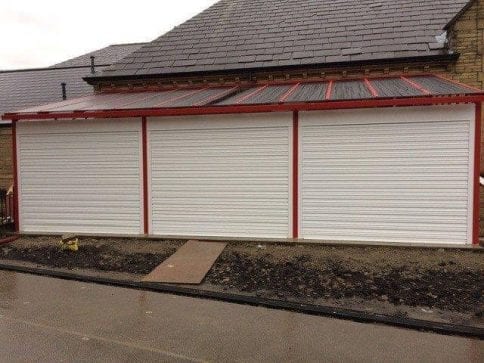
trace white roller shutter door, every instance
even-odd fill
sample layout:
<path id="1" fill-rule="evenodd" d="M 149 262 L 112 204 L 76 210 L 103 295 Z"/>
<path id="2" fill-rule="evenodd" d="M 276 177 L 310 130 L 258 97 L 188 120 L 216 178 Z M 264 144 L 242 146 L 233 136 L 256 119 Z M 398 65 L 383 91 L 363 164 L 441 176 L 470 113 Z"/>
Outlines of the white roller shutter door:
<path id="1" fill-rule="evenodd" d="M 59 232 L 141 234 L 141 224 L 141 120 L 112 120 L 37 122 L 20 122 L 17 127 L 19 164 L 18 168 L 20 188 L 20 227 L 23 232 Z"/>
<path id="2" fill-rule="evenodd" d="M 267 237 L 286 238 L 290 236 L 291 145 L 292 113 L 280 114 L 234 115 L 184 117 L 148 119 L 150 166 L 151 231 L 157 235 L 227 236 L 242 237 Z"/>
<path id="3" fill-rule="evenodd" d="M 471 243 L 472 227 L 472 198 L 474 107 L 470 105 L 352 110 L 300 113 L 300 233 L 303 238 L 334 240 L 402 242 Z"/>

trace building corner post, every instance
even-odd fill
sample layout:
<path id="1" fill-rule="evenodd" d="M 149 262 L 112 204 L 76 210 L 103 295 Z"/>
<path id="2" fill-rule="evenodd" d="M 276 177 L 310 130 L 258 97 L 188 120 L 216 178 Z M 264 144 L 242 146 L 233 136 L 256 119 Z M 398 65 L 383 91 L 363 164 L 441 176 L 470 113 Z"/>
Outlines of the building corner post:
<path id="1" fill-rule="evenodd" d="M 481 142 L 482 114 L 482 103 L 475 103 L 475 133 L 474 146 L 475 150 L 474 155 L 474 179 L 473 184 L 474 184 L 473 207 L 473 232 L 472 241 L 473 245 L 479 245 L 480 213 L 480 174 Z"/>

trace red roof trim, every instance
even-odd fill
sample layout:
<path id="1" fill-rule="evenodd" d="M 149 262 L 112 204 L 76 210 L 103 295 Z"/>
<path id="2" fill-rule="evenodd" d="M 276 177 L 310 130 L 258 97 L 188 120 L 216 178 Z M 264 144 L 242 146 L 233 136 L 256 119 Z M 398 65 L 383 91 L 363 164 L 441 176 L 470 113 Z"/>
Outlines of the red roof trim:
<path id="1" fill-rule="evenodd" d="M 331 81 L 333 80 L 329 81 L 327 89 L 325 95 L 325 100 L 330 100 L 332 92 L 333 86 L 333 81 Z"/>
<path id="2" fill-rule="evenodd" d="M 296 89 L 300 86 L 301 82 L 298 82 L 287 91 L 280 97 L 279 102 L 281 103 L 285 102 L 290 95 L 294 93 Z"/>
<path id="3" fill-rule="evenodd" d="M 403 76 L 399 77 L 404 81 L 409 84 L 413 87 L 420 91 L 425 95 L 431 95 L 431 92 L 419 84 L 415 81 L 413 81 Z"/>
<path id="4" fill-rule="evenodd" d="M 236 101 L 235 104 L 239 105 L 243 102 L 258 94 L 268 87 L 268 85 L 267 84 L 258 88 L 252 92 L 244 96 L 243 96 Z"/>
<path id="5" fill-rule="evenodd" d="M 196 90 L 183 95 L 178 96 L 164 101 L 160 103 L 155 105 L 155 107 L 159 107 L 168 103 L 172 103 L 179 100 L 183 99 L 201 92 L 211 87 L 204 87 L 206 88 L 198 89 Z"/>
<path id="6" fill-rule="evenodd" d="M 371 83 L 366 77 L 364 80 L 364 82 L 365 84 L 368 89 L 373 97 L 377 97 L 379 96 L 378 93 Z"/>
<path id="7" fill-rule="evenodd" d="M 193 106 L 201 106 L 206 105 L 210 103 L 219 99 L 220 98 L 232 93 L 233 92 L 235 91 L 240 87 L 236 86 L 228 89 L 225 89 L 217 94 L 202 100 L 194 104 Z"/>

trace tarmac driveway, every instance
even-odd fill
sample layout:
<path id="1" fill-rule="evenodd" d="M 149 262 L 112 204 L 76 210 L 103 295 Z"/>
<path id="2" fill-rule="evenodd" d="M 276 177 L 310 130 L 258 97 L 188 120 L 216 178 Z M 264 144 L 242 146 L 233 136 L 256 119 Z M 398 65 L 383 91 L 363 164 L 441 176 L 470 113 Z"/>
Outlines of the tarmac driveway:
<path id="1" fill-rule="evenodd" d="M 0 271 L 0 361 L 11 362 L 84 361 L 97 362 L 202 361 L 285 362 L 310 362 L 314 361 L 339 362 L 385 362 L 389 361 L 410 362 L 418 361 L 433 362 L 481 362 L 484 355 L 484 341 L 419 332 L 385 326 L 357 323 L 284 311 L 112 287 Z"/>

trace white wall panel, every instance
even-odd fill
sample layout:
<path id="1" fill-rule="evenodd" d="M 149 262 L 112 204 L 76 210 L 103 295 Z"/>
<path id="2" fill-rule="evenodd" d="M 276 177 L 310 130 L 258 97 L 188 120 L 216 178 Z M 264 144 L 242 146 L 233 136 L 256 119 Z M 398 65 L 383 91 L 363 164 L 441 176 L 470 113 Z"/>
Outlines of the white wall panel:
<path id="1" fill-rule="evenodd" d="M 262 237 L 288 238 L 290 229 L 291 150 L 290 145 L 291 135 L 292 113 L 283 114 L 204 116 L 149 119 L 148 126 L 150 157 L 150 198 L 152 202 L 151 219 L 152 233 L 160 235 L 172 235 Z"/>
<path id="2" fill-rule="evenodd" d="M 308 238 L 338 240 L 402 242 L 471 243 L 472 219 L 472 194 L 474 107 L 469 105 L 329 111 L 300 113 L 300 219 L 301 237 Z"/>
<path id="3" fill-rule="evenodd" d="M 45 122 L 20 122 L 17 127 L 18 143 L 20 198 L 20 216 L 21 230 L 27 232 L 60 232 L 141 234 L 141 153 L 141 120 L 115 120 L 67 121 Z"/>

